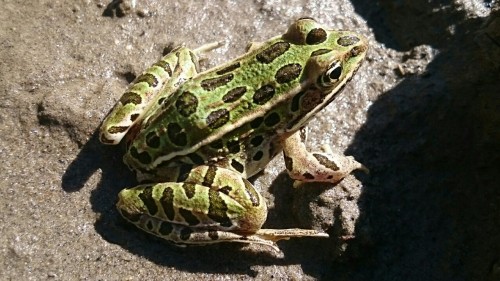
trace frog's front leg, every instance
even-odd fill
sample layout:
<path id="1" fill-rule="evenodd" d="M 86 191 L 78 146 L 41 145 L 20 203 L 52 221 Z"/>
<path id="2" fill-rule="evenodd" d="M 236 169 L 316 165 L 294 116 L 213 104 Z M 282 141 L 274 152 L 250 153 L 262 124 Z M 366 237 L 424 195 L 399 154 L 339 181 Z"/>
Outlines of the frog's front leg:
<path id="1" fill-rule="evenodd" d="M 103 122 L 100 131 L 100 139 L 102 143 L 114 145 L 119 143 L 127 133 L 134 125 L 139 123 L 148 116 L 148 112 L 153 112 L 161 106 L 163 101 L 166 101 L 182 83 L 196 75 L 198 71 L 198 54 L 219 47 L 220 43 L 212 43 L 193 50 L 183 47 L 176 48 L 162 58 L 134 80 L 126 91 Z"/>
<path id="2" fill-rule="evenodd" d="M 283 239 L 302 236 L 329 237 L 325 234 L 314 230 L 294 229 L 260 229 L 267 217 L 267 207 L 265 201 L 249 182 L 237 173 L 228 169 L 212 166 L 201 165 L 192 170 L 183 183 L 172 182 L 142 185 L 120 191 L 117 207 L 123 217 L 145 231 L 178 244 L 193 244 L 202 245 L 223 242 L 258 243 L 278 249 L 274 242 Z"/>
<path id="3" fill-rule="evenodd" d="M 322 152 L 309 152 L 306 148 L 305 143 L 307 136 L 307 130 L 303 128 L 281 141 L 284 153 L 285 166 L 292 179 L 304 182 L 338 182 L 353 171 L 359 169 L 368 172 L 368 170 L 365 166 L 358 162 L 351 156 L 345 156 L 341 154 L 333 152 L 328 147 Z"/>

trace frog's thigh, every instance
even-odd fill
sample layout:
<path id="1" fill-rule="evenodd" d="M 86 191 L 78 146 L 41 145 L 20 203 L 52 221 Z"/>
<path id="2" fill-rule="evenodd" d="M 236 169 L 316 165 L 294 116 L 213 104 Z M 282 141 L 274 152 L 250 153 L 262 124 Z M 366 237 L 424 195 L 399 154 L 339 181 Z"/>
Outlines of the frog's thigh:
<path id="1" fill-rule="evenodd" d="M 324 152 L 308 152 L 305 145 L 306 134 L 306 130 L 303 128 L 280 142 L 283 146 L 285 165 L 290 177 L 296 180 L 307 182 L 337 182 L 349 174 L 354 170 L 359 169 L 367 171 L 365 167 L 351 156 L 345 156 L 341 154 L 333 152 L 327 147 Z"/>
<path id="2" fill-rule="evenodd" d="M 202 165 L 192 170 L 187 177 L 184 182 L 171 182 L 152 184 L 146 184 L 123 190 L 119 193 L 119 199 L 117 207 L 123 217 L 142 229 L 146 231 L 175 242 L 180 242 L 175 240 L 176 234 L 192 231 L 204 233 L 217 230 L 217 231 L 243 234 L 236 239 L 240 239 L 243 235 L 251 235 L 261 228 L 267 216 L 267 207 L 263 198 L 246 179 L 242 178 L 239 174 L 230 170 L 212 166 Z M 185 231 L 166 235 L 162 229 L 174 226 L 185 227 Z M 223 240 L 227 241 L 235 235 L 226 235 Z"/>

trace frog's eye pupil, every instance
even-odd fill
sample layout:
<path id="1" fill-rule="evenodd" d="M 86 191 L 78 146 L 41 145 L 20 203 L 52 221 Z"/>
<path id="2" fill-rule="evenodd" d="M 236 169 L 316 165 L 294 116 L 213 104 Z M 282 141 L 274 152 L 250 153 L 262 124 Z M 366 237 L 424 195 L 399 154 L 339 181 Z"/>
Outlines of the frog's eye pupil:
<path id="1" fill-rule="evenodd" d="M 333 65 L 331 69 L 327 72 L 327 74 L 331 81 L 332 80 L 338 80 L 340 77 L 342 73 L 342 66 L 338 63 L 334 65 Z"/>
<path id="2" fill-rule="evenodd" d="M 337 83 L 341 77 L 342 75 L 342 63 L 339 61 L 334 61 L 329 67 L 325 73 L 321 76 L 320 80 L 320 84 L 324 87 L 330 87 Z"/>

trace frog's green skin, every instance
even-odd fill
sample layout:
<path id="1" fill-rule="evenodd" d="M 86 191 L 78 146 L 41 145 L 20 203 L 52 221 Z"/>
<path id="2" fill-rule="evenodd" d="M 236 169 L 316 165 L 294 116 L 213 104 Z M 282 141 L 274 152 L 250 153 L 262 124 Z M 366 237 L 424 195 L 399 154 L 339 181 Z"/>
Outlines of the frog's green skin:
<path id="1" fill-rule="evenodd" d="M 136 172 L 139 180 L 153 183 L 126 189 L 120 192 L 117 206 L 123 217 L 146 231 L 178 244 L 205 244 L 221 242 L 259 243 L 275 247 L 274 241 L 300 236 L 326 237 L 326 233 L 302 229 L 261 229 L 267 214 L 266 202 L 246 179 L 262 170 L 274 156 L 283 150 L 287 169 L 292 178 L 299 181 L 337 182 L 355 169 L 364 169 L 355 159 L 328 151 L 311 153 L 305 149 L 305 124 L 321 109 L 331 102 L 358 69 L 367 51 L 367 40 L 354 32 L 329 30 L 310 18 L 295 21 L 285 34 L 261 43 L 253 43 L 246 54 L 217 67 L 198 74 L 198 54 L 218 45 L 207 45 L 192 51 L 186 48 L 175 49 L 147 70 L 135 80 L 102 124 L 100 140 L 106 144 L 117 144 L 126 136 L 127 150 L 123 161 Z"/>

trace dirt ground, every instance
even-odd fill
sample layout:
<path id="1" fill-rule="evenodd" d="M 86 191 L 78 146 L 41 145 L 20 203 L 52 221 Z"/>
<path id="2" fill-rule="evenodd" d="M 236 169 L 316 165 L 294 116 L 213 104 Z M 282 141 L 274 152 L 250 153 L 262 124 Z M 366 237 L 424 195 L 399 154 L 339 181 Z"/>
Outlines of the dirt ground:
<path id="1" fill-rule="evenodd" d="M 0 275 L 2 280 L 128 280 L 445 280 L 500 280 L 500 12 L 498 1 L 463 0 L 447 1 L 347 1 L 296 0 L 290 1 L 168 1 L 140 0 L 131 8 L 132 1 L 67 0 L 16 1 L 3 0 L 0 15 L 0 156 L 2 167 L 0 171 Z M 325 143 L 356 158 L 370 169 L 370 174 L 354 173 L 336 186 L 316 185 L 292 190 L 281 156 L 273 160 L 267 169 L 251 180 L 268 201 L 269 213 L 265 228 L 320 228 L 331 234 L 329 239 L 297 239 L 279 242 L 280 254 L 259 246 L 242 246 L 232 243 L 201 247 L 178 248 L 141 232 L 120 217 L 114 207 L 119 189 L 136 184 L 133 174 L 122 163 L 123 148 L 102 146 L 96 137 L 100 123 L 132 79 L 157 60 L 165 49 L 182 44 L 194 48 L 208 42 L 223 41 L 222 47 L 207 54 L 201 66 L 209 68 L 242 54 L 248 42 L 261 41 L 284 32 L 292 20 L 308 15 L 333 28 L 355 30 L 370 39 L 370 49 L 366 62 L 340 96 L 310 122 L 309 148 L 313 149 Z"/>

